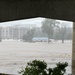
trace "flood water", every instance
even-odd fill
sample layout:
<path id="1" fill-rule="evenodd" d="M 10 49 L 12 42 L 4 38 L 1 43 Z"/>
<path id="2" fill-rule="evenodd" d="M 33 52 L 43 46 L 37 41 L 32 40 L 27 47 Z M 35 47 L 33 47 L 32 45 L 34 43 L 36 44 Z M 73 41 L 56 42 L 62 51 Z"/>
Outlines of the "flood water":
<path id="1" fill-rule="evenodd" d="M 64 41 L 66 42 L 62 44 L 61 41 L 54 41 L 50 43 L 44 42 L 28 43 L 16 40 L 2 40 L 4 41 L 0 42 L 0 73 L 6 73 L 10 74 L 19 75 L 18 72 L 19 71 L 26 66 L 26 63 L 32 60 L 36 59 L 40 60 L 44 60 L 46 63 L 47 61 L 48 67 L 54 67 L 57 62 L 68 62 L 69 66 L 67 68 L 67 72 L 70 73 L 71 71 L 71 67 L 72 51 L 72 41 Z"/>

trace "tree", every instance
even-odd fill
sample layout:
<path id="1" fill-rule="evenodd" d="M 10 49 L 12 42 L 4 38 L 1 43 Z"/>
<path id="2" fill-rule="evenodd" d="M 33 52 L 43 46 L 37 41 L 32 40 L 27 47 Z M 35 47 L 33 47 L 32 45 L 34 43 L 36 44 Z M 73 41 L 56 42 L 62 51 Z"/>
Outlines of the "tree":
<path id="1" fill-rule="evenodd" d="M 73 32 L 72 28 L 70 27 L 67 28 L 66 37 L 67 40 L 72 40 Z"/>
<path id="2" fill-rule="evenodd" d="M 67 25 L 69 24 L 65 23 L 61 23 L 63 24 L 60 24 L 58 28 L 56 28 L 56 30 L 54 32 L 54 39 L 57 40 L 62 40 L 62 43 L 64 43 L 64 40 L 72 40 L 72 35 L 73 31 L 72 33 L 72 28 Z"/>
<path id="3" fill-rule="evenodd" d="M 52 68 L 47 68 L 47 63 L 44 61 L 37 60 L 33 60 L 33 61 L 28 62 L 26 68 L 25 69 L 20 71 L 19 73 L 23 75 L 64 75 L 66 71 L 66 69 L 65 69 L 68 65 L 68 63 L 67 62 L 63 63 L 60 63 L 60 62 L 56 64 L 56 67 Z"/>
<path id="4" fill-rule="evenodd" d="M 62 41 L 63 44 L 64 42 L 67 30 L 67 23 L 64 22 L 60 25 L 59 30 L 59 34 Z"/>
<path id="5" fill-rule="evenodd" d="M 31 42 L 33 37 L 34 37 L 34 33 L 35 29 L 32 29 L 28 30 L 28 32 L 24 35 L 23 35 L 22 39 L 24 40 L 22 41 Z"/>
<path id="6" fill-rule="evenodd" d="M 45 19 L 42 23 L 42 27 L 41 27 L 43 32 L 47 34 L 48 38 L 48 39 L 52 39 L 53 38 L 54 28 L 57 27 L 58 27 L 59 22 L 58 22 L 55 20 L 49 19 Z"/>
<path id="7" fill-rule="evenodd" d="M 41 27 L 36 27 L 34 35 L 36 37 L 47 37 L 47 35 L 46 34 L 42 32 Z"/>
<path id="8" fill-rule="evenodd" d="M 29 38 L 27 34 L 23 35 L 22 39 L 24 42 L 28 42 L 29 40 Z"/>
<path id="9" fill-rule="evenodd" d="M 54 39 L 57 40 L 55 41 L 60 40 L 60 38 L 59 29 L 57 27 L 55 31 L 54 29 Z"/>

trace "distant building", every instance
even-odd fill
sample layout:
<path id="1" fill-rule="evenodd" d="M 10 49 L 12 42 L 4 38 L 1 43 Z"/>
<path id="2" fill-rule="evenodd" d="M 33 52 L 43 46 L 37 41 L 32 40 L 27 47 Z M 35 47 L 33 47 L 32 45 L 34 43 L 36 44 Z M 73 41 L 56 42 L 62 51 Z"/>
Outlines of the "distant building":
<path id="1" fill-rule="evenodd" d="M 13 27 L 9 27 L 9 39 L 13 39 Z"/>
<path id="2" fill-rule="evenodd" d="M 2 27 L 0 27 L 0 38 L 2 38 Z"/>
<path id="3" fill-rule="evenodd" d="M 27 31 L 31 29 L 31 28 L 35 28 L 37 26 L 35 25 L 30 24 L 26 25 L 17 25 L 10 27 L 0 27 L 0 38 L 5 39 L 21 39 L 23 36 L 24 35 L 28 32 Z"/>
<path id="4" fill-rule="evenodd" d="M 7 27 L 3 27 L 2 30 L 2 38 L 5 39 L 9 39 L 9 28 Z"/>

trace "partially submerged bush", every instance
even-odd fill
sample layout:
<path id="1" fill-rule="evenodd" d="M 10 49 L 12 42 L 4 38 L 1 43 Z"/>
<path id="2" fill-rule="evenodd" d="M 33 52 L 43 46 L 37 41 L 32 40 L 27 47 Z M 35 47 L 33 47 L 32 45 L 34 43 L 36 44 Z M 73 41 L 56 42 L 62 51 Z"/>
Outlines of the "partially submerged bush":
<path id="1" fill-rule="evenodd" d="M 28 62 L 26 68 L 25 69 L 20 71 L 19 73 L 23 75 L 65 75 L 63 74 L 67 71 L 66 70 L 65 68 L 69 65 L 68 64 L 67 62 L 63 63 L 60 63 L 60 62 L 56 64 L 56 67 L 52 68 L 47 68 L 47 63 L 43 61 L 37 60 L 32 61 Z"/>

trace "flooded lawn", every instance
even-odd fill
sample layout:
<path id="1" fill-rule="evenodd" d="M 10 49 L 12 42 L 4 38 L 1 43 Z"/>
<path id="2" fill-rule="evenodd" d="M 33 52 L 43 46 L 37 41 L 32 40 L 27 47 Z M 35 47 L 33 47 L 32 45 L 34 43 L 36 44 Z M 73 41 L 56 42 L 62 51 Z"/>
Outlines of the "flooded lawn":
<path id="1" fill-rule="evenodd" d="M 54 41 L 50 43 L 45 42 L 29 43 L 24 42 L 15 40 L 2 40 L 4 41 L 0 42 L 0 72 L 3 73 L 7 73 L 11 74 L 10 73 L 12 74 L 19 75 L 18 72 L 19 71 L 26 66 L 26 63 L 32 60 L 37 59 L 43 60 L 47 62 L 48 63 L 48 67 L 51 67 L 56 66 L 54 65 L 58 62 L 68 62 L 69 64 L 68 69 L 67 67 L 67 72 L 71 73 L 69 72 L 71 72 L 71 67 L 72 51 L 72 42 L 70 41 L 64 41 L 66 42 L 62 44 L 61 41 Z"/>

